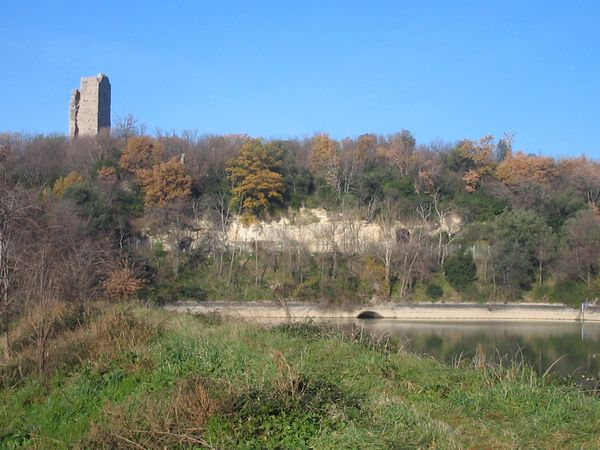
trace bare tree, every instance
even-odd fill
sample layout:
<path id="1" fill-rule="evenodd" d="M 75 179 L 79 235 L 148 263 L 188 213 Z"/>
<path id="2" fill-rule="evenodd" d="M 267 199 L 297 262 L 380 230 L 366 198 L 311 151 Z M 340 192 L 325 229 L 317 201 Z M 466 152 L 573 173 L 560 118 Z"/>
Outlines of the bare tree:
<path id="1" fill-rule="evenodd" d="M 134 115 L 130 113 L 122 117 L 118 117 L 115 122 L 111 129 L 112 133 L 117 139 L 121 139 L 125 140 L 132 136 L 143 134 L 145 128 Z"/>
<path id="2" fill-rule="evenodd" d="M 23 255 L 24 262 L 20 275 L 21 293 L 26 301 L 27 309 L 27 319 L 33 335 L 32 339 L 35 346 L 39 377 L 42 384 L 47 388 L 48 372 L 48 343 L 62 314 L 64 302 L 59 302 L 60 292 L 64 277 L 64 272 L 62 264 L 62 242 L 65 237 L 60 228 L 46 223 L 40 223 L 32 234 L 33 238 Z"/>
<path id="3" fill-rule="evenodd" d="M 437 253 L 437 261 L 440 266 L 444 266 L 444 261 L 448 254 L 450 245 L 455 239 L 457 235 L 453 226 L 448 223 L 448 218 L 456 212 L 451 207 L 447 206 L 446 207 L 442 206 L 439 196 L 439 192 L 437 190 L 432 197 L 433 209 L 435 212 L 437 220 L 438 246 Z"/>
<path id="4" fill-rule="evenodd" d="M 30 202 L 26 193 L 20 186 L 9 183 L 4 176 L 0 181 L 0 295 L 1 307 L 0 312 L 5 333 L 5 357 L 11 357 L 10 320 L 12 311 L 11 304 L 11 290 L 13 286 L 14 273 L 19 262 L 19 245 L 23 243 L 23 226 L 28 210 L 34 207 Z"/>
<path id="5" fill-rule="evenodd" d="M 391 292 L 391 280 L 392 264 L 398 255 L 399 245 L 396 238 L 395 230 L 395 226 L 398 213 L 395 202 L 387 200 L 381 203 L 380 211 L 377 222 L 381 228 L 382 236 L 378 244 L 378 249 L 377 253 L 384 266 L 384 277 L 386 285 L 386 293 L 388 298 Z"/>

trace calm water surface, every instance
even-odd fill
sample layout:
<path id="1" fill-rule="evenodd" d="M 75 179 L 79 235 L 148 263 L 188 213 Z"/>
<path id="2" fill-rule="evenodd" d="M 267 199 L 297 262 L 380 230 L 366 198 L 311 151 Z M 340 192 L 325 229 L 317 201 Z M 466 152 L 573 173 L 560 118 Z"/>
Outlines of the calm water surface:
<path id="1" fill-rule="evenodd" d="M 360 327 L 374 335 L 386 335 L 409 350 L 421 354 L 432 355 L 451 363 L 458 358 L 483 356 L 496 362 L 500 360 L 507 364 L 513 361 L 530 363 L 538 373 L 543 374 L 550 368 L 550 373 L 563 377 L 571 376 L 584 385 L 592 387 L 600 380 L 600 323 L 554 322 L 406 322 L 398 320 L 377 319 L 353 320 L 351 326 Z"/>

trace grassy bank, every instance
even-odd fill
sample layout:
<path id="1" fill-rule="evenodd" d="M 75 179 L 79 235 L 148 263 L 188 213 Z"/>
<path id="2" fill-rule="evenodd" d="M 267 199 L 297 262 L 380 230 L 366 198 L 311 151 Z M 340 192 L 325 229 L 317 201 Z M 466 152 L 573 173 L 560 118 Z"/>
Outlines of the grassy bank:
<path id="1" fill-rule="evenodd" d="M 600 400 L 573 387 L 537 377 L 530 369 L 519 367 L 504 369 L 466 362 L 460 367 L 450 367 L 433 359 L 407 354 L 364 336 L 341 336 L 337 332 L 306 323 L 265 329 L 255 325 L 223 319 L 217 316 L 189 316 L 138 308 L 105 307 L 86 314 L 65 310 L 47 347 L 49 364 L 43 377 L 36 362 L 36 349 L 25 325 L 15 331 L 17 355 L 1 367 L 0 416 L 0 448 L 418 448 L 600 448 Z"/>

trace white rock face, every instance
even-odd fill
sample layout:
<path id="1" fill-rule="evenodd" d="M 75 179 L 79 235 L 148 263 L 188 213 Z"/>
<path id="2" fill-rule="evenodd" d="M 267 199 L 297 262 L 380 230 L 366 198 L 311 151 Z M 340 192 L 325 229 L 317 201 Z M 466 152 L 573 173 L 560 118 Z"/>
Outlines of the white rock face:
<path id="1" fill-rule="evenodd" d="M 208 234 L 216 235 L 222 243 L 228 246 L 252 250 L 256 244 L 274 244 L 284 249 L 301 247 L 312 253 L 327 253 L 335 251 L 343 253 L 364 253 L 372 246 L 384 243 L 388 246 L 410 240 L 410 236 L 418 224 L 410 224 L 397 221 L 383 225 L 379 223 L 345 217 L 340 214 L 330 213 L 323 209 L 303 209 L 290 212 L 287 217 L 269 223 L 261 221 L 247 225 L 239 218 L 234 218 L 225 231 L 213 230 L 208 222 L 202 221 L 196 224 L 193 231 L 172 230 L 172 237 L 153 235 L 149 236 L 152 243 L 161 242 L 165 250 L 170 250 L 175 240 L 186 239 L 192 248 L 198 246 Z M 433 235 L 440 232 L 451 233 L 460 229 L 460 217 L 448 218 L 442 226 L 433 229 L 429 228 L 429 234 Z"/>
<path id="2" fill-rule="evenodd" d="M 438 232 L 443 232 L 448 234 L 453 235 L 457 233 L 461 230 L 463 221 L 461 217 L 455 212 L 452 212 L 445 215 L 442 219 L 439 227 Z"/>
<path id="3" fill-rule="evenodd" d="M 237 219 L 232 222 L 227 232 L 227 240 L 233 244 L 250 247 L 254 242 L 272 242 L 284 245 L 299 245 L 314 253 L 338 251 L 342 253 L 361 253 L 367 247 L 383 240 L 386 233 L 381 225 L 363 220 L 354 220 L 334 215 L 330 215 L 323 209 L 302 209 L 291 217 L 284 218 L 279 221 L 270 223 L 260 222 L 247 226 L 242 223 Z M 397 222 L 386 232 L 391 239 L 394 235 L 395 228 L 406 228 L 403 224 Z"/>

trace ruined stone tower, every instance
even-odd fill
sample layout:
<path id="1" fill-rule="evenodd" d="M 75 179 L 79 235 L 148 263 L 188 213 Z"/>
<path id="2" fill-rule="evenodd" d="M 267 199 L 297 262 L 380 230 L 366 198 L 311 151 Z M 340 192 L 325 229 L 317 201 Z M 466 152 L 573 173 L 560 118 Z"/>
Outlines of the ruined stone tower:
<path id="1" fill-rule="evenodd" d="M 108 77 L 100 72 L 97 76 L 91 77 L 82 77 L 80 88 L 72 90 L 69 113 L 69 133 L 72 138 L 82 135 L 95 135 L 99 133 L 101 129 L 110 127 L 111 86 Z"/>

